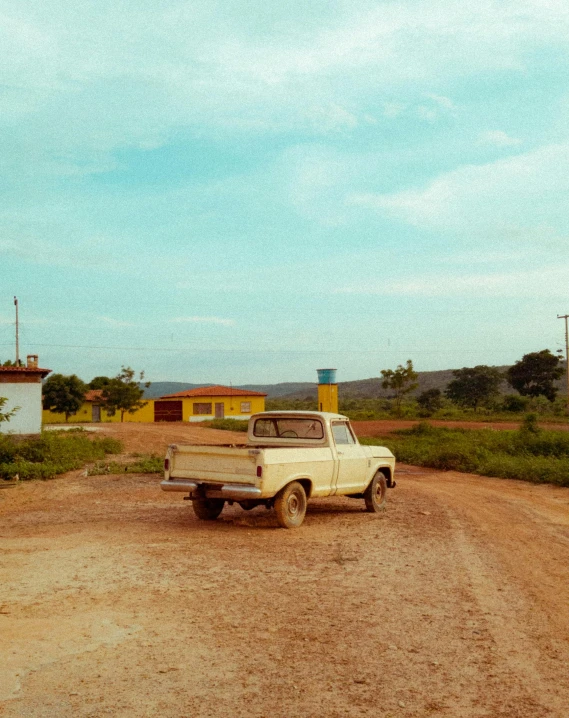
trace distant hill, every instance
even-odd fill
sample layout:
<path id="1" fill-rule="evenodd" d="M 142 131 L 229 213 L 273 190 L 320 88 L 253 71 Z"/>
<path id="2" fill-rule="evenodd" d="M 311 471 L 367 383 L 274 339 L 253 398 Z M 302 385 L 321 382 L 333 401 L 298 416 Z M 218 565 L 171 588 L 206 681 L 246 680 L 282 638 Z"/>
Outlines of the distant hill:
<path id="1" fill-rule="evenodd" d="M 305 382 L 291 382 L 271 385 L 239 385 L 234 388 L 244 389 L 267 394 L 271 398 L 279 397 L 292 394 L 299 392 L 301 396 L 304 396 L 303 392 L 307 392 L 306 395 L 310 395 L 310 391 L 316 396 L 316 384 Z M 153 382 L 150 387 L 144 388 L 144 384 L 139 384 L 144 390 L 144 397 L 148 399 L 155 398 L 191 389 L 202 387 L 213 386 L 213 384 L 197 384 L 178 382 Z"/>
<path id="2" fill-rule="evenodd" d="M 152 398 L 156 398 L 170 394 L 177 393 L 186 390 L 196 388 L 203 386 L 211 386 L 211 384 L 207 385 L 178 382 L 153 382 L 147 389 L 142 382 L 139 387 L 144 388 L 144 398 L 150 399 Z"/>
<path id="3" fill-rule="evenodd" d="M 277 398 L 296 399 L 315 398 L 317 394 L 317 384 L 310 382 L 287 382 L 283 383 L 258 385 L 250 384 L 235 387 L 267 394 L 267 398 Z M 339 395 L 343 397 L 364 398 L 387 398 L 393 393 L 381 387 L 381 376 L 365 379 L 338 383 Z M 419 372 L 418 387 L 411 395 L 417 395 L 429 389 L 435 388 L 443 392 L 453 377 L 453 369 L 428 372 Z M 206 386 L 212 386 L 212 384 L 196 384 L 177 382 L 154 382 L 145 392 L 145 398 L 154 398 L 190 389 Z M 502 393 L 516 393 L 504 380 L 501 386 Z M 564 376 L 557 384 L 560 388 L 561 392 L 566 391 L 566 381 Z M 509 366 L 500 366 L 495 367 L 504 373 Z"/>

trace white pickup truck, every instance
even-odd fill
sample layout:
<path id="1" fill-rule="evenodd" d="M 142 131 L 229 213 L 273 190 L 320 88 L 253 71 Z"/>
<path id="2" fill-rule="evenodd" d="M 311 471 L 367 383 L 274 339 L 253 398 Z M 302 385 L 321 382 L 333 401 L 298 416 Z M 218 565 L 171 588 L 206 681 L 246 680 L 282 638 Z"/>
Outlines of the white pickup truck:
<path id="1" fill-rule="evenodd" d="M 237 501 L 246 511 L 260 505 L 275 509 L 277 520 L 283 528 L 299 527 L 304 519 L 308 498 L 343 495 L 364 500 L 367 511 L 378 512 L 384 509 L 387 487 L 395 487 L 394 474 L 395 458 L 388 449 L 380 446 L 361 446 L 357 439 L 346 416 L 331 413 L 302 411 L 274 411 L 255 414 L 249 419 L 247 444 L 209 445 L 169 445 L 164 464 L 165 476 L 161 484 L 162 490 L 187 492 L 197 518 L 214 521 L 220 514 L 226 501 L 231 504 Z"/>

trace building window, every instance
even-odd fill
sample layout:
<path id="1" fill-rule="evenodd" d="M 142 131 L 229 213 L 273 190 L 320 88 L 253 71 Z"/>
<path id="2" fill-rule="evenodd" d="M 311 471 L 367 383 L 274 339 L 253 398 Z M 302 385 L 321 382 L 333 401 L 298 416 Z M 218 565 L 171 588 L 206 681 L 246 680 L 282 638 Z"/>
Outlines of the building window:
<path id="1" fill-rule="evenodd" d="M 247 413 L 251 413 L 251 403 L 250 401 L 248 402 L 241 402 L 240 406 L 240 410 L 242 414 Z"/>
<path id="2" fill-rule="evenodd" d="M 193 415 L 212 415 L 212 403 L 193 403 Z"/>

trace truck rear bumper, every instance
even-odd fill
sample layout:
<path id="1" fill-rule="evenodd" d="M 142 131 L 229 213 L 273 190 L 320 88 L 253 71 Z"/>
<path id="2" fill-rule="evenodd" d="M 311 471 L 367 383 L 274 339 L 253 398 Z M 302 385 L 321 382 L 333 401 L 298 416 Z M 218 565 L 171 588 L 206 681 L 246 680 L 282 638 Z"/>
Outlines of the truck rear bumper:
<path id="1" fill-rule="evenodd" d="M 200 494 L 207 498 L 218 498 L 240 500 L 261 498 L 261 489 L 255 486 L 234 484 L 226 484 L 214 487 L 205 485 L 186 479 L 171 479 L 160 482 L 161 488 L 165 491 L 175 491 L 189 493 L 191 494 L 200 488 Z"/>

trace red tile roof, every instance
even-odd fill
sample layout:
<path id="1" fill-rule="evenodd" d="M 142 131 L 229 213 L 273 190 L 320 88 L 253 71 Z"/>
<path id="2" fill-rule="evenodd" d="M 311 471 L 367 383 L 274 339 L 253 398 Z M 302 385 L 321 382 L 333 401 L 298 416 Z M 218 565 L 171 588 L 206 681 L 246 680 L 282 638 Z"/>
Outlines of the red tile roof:
<path id="1" fill-rule="evenodd" d="M 36 367 L 34 368 L 30 368 L 26 366 L 0 366 L 0 372 L 5 373 L 30 374 L 41 374 L 42 376 L 46 376 L 53 370 L 49 369 Z"/>
<path id="2" fill-rule="evenodd" d="M 245 396 L 267 396 L 267 394 L 253 391 L 217 385 L 187 390 L 161 397 L 162 399 L 169 398 L 197 397 L 216 396 L 234 396 L 238 397 Z"/>
<path id="3" fill-rule="evenodd" d="M 91 389 L 86 392 L 85 399 L 85 401 L 96 401 L 100 399 L 102 394 L 102 390 L 100 389 Z"/>

